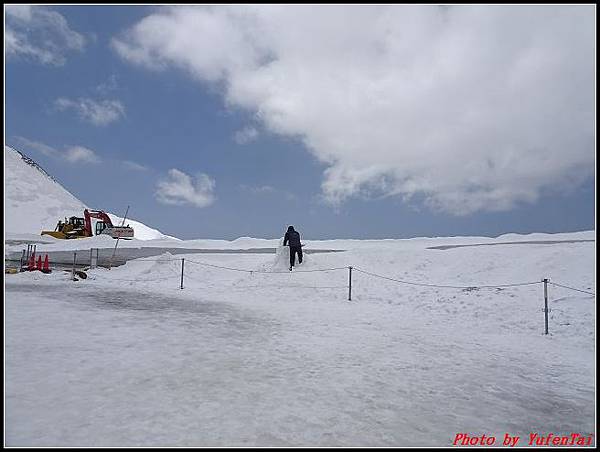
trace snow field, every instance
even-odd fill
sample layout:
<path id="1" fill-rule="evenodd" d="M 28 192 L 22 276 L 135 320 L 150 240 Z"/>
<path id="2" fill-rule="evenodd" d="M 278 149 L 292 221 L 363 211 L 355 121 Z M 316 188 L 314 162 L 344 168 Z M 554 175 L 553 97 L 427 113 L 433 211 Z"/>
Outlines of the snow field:
<path id="1" fill-rule="evenodd" d="M 540 332 L 543 325 L 543 291 L 542 278 L 584 289 L 594 288 L 595 280 L 588 269 L 593 267 L 593 254 L 585 252 L 591 248 L 588 243 L 547 245 L 508 245 L 500 247 L 470 247 L 442 251 L 422 249 L 397 251 L 385 247 L 339 253 L 308 255 L 304 263 L 290 273 L 280 259 L 262 255 L 184 255 L 184 288 L 205 290 L 210 297 L 221 298 L 230 291 L 247 292 L 238 296 L 251 299 L 255 296 L 274 300 L 281 299 L 311 302 L 345 301 L 348 294 L 348 266 L 355 266 L 352 276 L 352 300 L 356 302 L 383 303 L 406 308 L 423 318 L 440 315 L 449 317 L 459 325 L 463 322 L 471 328 L 482 326 L 491 331 L 520 331 L 527 334 Z M 595 321 L 593 297 L 549 285 L 551 333 L 588 338 L 593 334 Z M 112 270 L 109 283 L 153 284 L 162 287 L 179 288 L 181 274 L 181 258 L 166 254 L 158 258 L 139 259 Z M 499 285 L 518 283 L 540 283 L 531 286 L 475 289 L 459 289 L 416 286 L 388 281 L 361 273 L 361 269 L 384 276 L 417 283 L 466 286 Z M 238 269 L 255 270 L 253 274 L 197 264 L 193 262 Z M 98 269 L 92 272 L 90 277 L 107 278 L 108 270 Z M 578 258 L 582 264 L 579 272 L 573 270 L 573 264 Z M 460 263 L 477 262 L 476 268 Z M 338 270 L 321 272 L 313 270 L 342 268 Z M 518 259 L 509 258 L 513 254 L 524 254 Z"/>
<path id="2" fill-rule="evenodd" d="M 305 254 L 305 261 L 291 273 L 287 271 L 287 256 L 253 255 L 172 255 L 168 253 L 152 258 L 137 259 L 110 270 L 99 268 L 90 271 L 85 284 L 106 284 L 114 287 L 139 289 L 147 286 L 159 291 L 179 290 L 181 277 L 181 258 L 185 258 L 184 273 L 184 290 L 202 290 L 203 295 L 215 299 L 228 300 L 230 295 L 256 304 L 286 300 L 315 304 L 346 301 L 348 296 L 348 265 L 355 267 L 352 274 L 352 301 L 358 303 L 382 303 L 409 310 L 410 314 L 426 319 L 442 316 L 458 325 L 466 325 L 470 328 L 482 327 L 489 332 L 539 334 L 543 326 L 543 289 L 542 278 L 593 292 L 595 288 L 593 247 L 587 243 L 577 243 L 546 245 L 507 245 L 492 247 L 469 247 L 444 250 L 433 250 L 396 242 L 372 244 L 369 248 L 359 248 L 340 253 Z M 595 316 L 595 300 L 590 296 L 549 285 L 550 332 L 579 339 L 588 347 L 594 334 Z M 365 274 L 360 270 L 413 283 L 474 287 L 463 289 L 427 287 L 390 281 Z M 515 287 L 479 288 L 475 286 L 502 285 L 515 283 L 537 283 L 532 285 Z M 330 271 L 314 271 L 321 269 L 337 269 Z"/>
<path id="3" fill-rule="evenodd" d="M 400 284 L 353 271 L 353 301 L 347 302 L 347 266 L 412 282 L 468 286 L 538 281 L 543 277 L 595 293 L 595 244 L 511 245 L 431 250 L 425 248 L 444 243 L 440 240 L 342 242 L 347 252 L 310 255 L 298 271 L 277 273 L 281 263 L 272 255 L 257 254 L 169 255 L 131 261 L 119 268 L 90 270 L 88 280 L 70 281 L 68 272 L 7 274 L 6 320 L 6 428 L 8 445 L 251 446 L 449 446 L 456 433 L 510 434 L 592 432 L 595 427 L 595 297 L 550 286 L 550 336 L 543 336 L 543 285 L 495 289 L 461 290 Z M 185 258 L 185 290 L 180 289 L 181 256 Z M 344 269 L 324 272 L 300 271 L 339 267 Z M 222 269 L 216 266 L 253 270 L 249 273 Z"/>

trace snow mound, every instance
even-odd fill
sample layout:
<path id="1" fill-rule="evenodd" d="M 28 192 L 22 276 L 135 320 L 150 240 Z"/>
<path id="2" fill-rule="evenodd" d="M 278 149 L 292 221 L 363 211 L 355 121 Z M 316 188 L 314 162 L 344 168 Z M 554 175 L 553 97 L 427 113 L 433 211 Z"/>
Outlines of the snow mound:
<path id="1" fill-rule="evenodd" d="M 181 261 L 169 252 L 160 255 L 147 258 L 142 258 L 131 260 L 121 266 L 109 269 L 98 267 L 91 271 L 93 275 L 93 280 L 117 283 L 126 283 L 126 285 L 155 283 L 160 285 L 169 280 L 175 285 L 177 284 L 181 275 Z"/>
<path id="2" fill-rule="evenodd" d="M 290 250 L 289 246 L 283 246 L 283 238 L 281 238 L 277 247 L 276 254 L 271 264 L 267 264 L 262 270 L 275 272 L 276 271 L 289 271 L 290 254 Z M 303 261 L 301 265 L 296 257 L 296 264 L 294 269 L 299 270 L 306 267 L 307 261 L 307 254 L 303 252 Z"/>
<path id="3" fill-rule="evenodd" d="M 166 252 L 161 255 L 149 258 L 143 258 L 130 261 L 132 269 L 139 278 L 144 280 L 163 279 L 174 277 L 179 279 L 181 270 L 181 261 L 169 252 Z"/>
<path id="4" fill-rule="evenodd" d="M 178 238 L 161 233 L 159 230 L 152 228 L 140 222 L 130 219 L 125 219 L 125 225 L 131 226 L 134 230 L 134 238 L 140 240 L 154 240 L 159 239 L 180 240 Z M 107 213 L 115 225 L 121 225 L 123 221 L 123 218 L 111 213 Z"/>

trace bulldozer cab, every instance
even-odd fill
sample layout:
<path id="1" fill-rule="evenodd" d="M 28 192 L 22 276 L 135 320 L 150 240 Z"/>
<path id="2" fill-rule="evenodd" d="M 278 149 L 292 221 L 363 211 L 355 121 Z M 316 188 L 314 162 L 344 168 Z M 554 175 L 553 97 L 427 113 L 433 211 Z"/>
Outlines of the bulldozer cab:
<path id="1" fill-rule="evenodd" d="M 74 229 L 84 228 L 85 226 L 84 218 L 76 217 L 74 216 L 69 218 L 69 223 L 73 226 L 73 230 Z"/>
<path id="2" fill-rule="evenodd" d="M 84 235 L 84 231 L 85 227 L 84 218 L 72 216 L 65 220 L 65 222 L 61 224 L 60 220 L 57 226 L 58 230 L 67 236 L 66 238 L 72 238 Z"/>
<path id="3" fill-rule="evenodd" d="M 64 222 L 59 220 L 57 225 L 54 231 L 65 232 L 69 232 L 76 229 L 83 229 L 85 225 L 83 218 L 72 216 L 74 217 L 66 218 Z"/>

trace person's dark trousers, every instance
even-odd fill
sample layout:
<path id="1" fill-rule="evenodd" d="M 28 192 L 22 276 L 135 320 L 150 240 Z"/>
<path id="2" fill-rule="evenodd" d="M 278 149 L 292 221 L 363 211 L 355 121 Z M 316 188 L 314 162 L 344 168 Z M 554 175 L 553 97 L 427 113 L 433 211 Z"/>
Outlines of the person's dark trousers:
<path id="1" fill-rule="evenodd" d="M 301 265 L 303 257 L 302 252 L 302 247 L 290 246 L 290 267 L 293 267 L 295 264 L 295 259 L 296 253 L 298 256 L 298 261 Z"/>

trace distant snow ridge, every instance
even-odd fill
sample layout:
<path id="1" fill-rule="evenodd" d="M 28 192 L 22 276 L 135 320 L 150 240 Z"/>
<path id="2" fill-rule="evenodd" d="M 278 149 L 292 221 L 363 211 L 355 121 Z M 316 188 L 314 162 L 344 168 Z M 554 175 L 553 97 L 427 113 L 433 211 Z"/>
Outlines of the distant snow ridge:
<path id="1" fill-rule="evenodd" d="M 68 191 L 31 158 L 9 146 L 5 146 L 5 212 L 4 227 L 6 233 L 19 234 L 31 234 L 40 235 L 42 230 L 53 230 L 59 219 L 72 216 L 82 217 L 84 209 L 89 208 Z M 126 220 L 134 229 L 135 238 L 141 240 L 164 239 L 173 238 L 132 219 Z M 115 224 L 120 224 L 122 220 L 119 216 L 107 212 Z M 93 208 L 102 208 L 102 206 L 94 206 Z"/>

